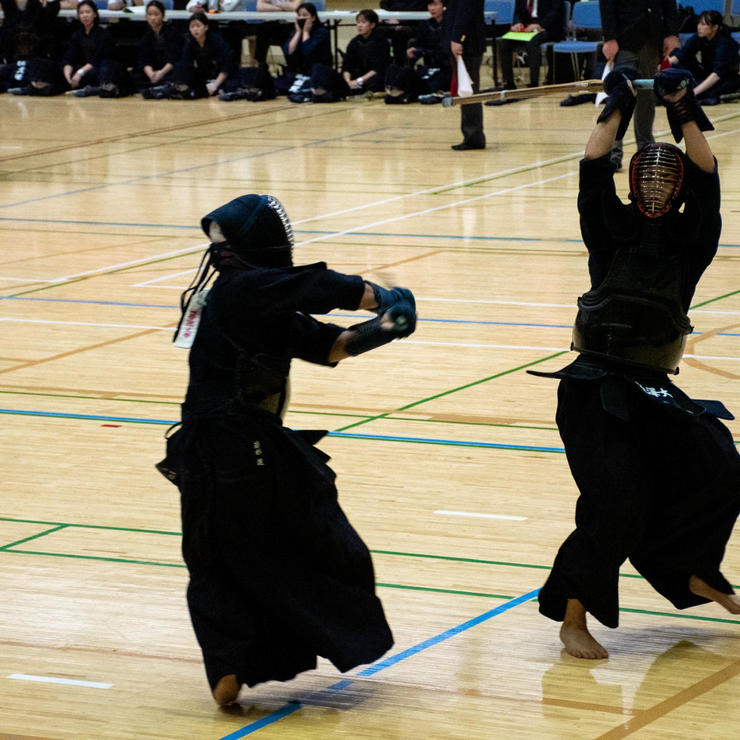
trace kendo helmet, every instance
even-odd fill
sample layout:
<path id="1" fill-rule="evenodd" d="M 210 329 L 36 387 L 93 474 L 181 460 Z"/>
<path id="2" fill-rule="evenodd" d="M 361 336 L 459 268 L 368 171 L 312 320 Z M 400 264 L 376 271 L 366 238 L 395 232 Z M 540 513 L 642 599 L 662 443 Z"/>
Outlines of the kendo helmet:
<path id="1" fill-rule="evenodd" d="M 680 205 L 680 197 L 684 182 L 685 167 L 683 154 L 679 148 L 669 143 L 652 143 L 643 147 L 631 158 L 629 172 L 630 198 L 641 212 L 649 218 L 657 218 L 664 215 L 675 205 Z"/>
<path id="2" fill-rule="evenodd" d="M 201 221 L 202 230 L 208 235 L 211 223 L 216 222 L 223 233 L 226 241 L 211 244 L 209 249 L 213 263 L 217 268 L 222 266 L 247 267 L 251 266 L 272 267 L 287 267 L 292 265 L 292 252 L 294 244 L 293 230 L 288 215 L 278 199 L 270 195 L 247 194 L 239 197 L 210 212 Z"/>

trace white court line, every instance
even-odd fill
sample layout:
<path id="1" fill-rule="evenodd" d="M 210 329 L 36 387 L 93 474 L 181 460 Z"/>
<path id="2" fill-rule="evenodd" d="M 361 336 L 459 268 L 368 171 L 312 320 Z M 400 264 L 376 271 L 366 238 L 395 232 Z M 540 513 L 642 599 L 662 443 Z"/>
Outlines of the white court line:
<path id="1" fill-rule="evenodd" d="M 192 268 L 187 270 L 162 276 L 133 285 L 133 287 L 153 287 L 161 289 L 168 289 L 183 290 L 188 286 L 183 286 L 182 288 L 170 286 L 161 286 L 155 285 L 155 283 L 176 278 L 182 276 L 182 275 L 193 274 L 197 271 L 197 268 Z"/>
<path id="2" fill-rule="evenodd" d="M 516 521 L 526 521 L 527 517 L 508 515 L 491 514 L 470 512 L 453 511 L 443 510 L 437 510 L 433 512 L 439 515 L 456 516 L 476 518 L 485 518 Z"/>
<path id="3" fill-rule="evenodd" d="M 12 679 L 23 680 L 46 683 L 52 683 L 87 687 L 104 689 L 108 689 L 112 687 L 113 683 L 106 683 L 78 680 L 60 678 L 45 676 L 41 676 L 22 674 L 10 674 L 7 678 Z"/>
<path id="4" fill-rule="evenodd" d="M 297 243 L 296 247 L 337 237 L 418 216 L 423 216 L 434 212 L 457 207 L 499 195 L 503 195 L 577 175 L 577 171 L 573 170 L 567 173 L 538 181 L 491 192 L 457 201 L 395 217 L 358 226 L 348 229 L 323 235 Z"/>
<path id="5" fill-rule="evenodd" d="M 141 329 L 171 331 L 174 327 L 173 326 L 165 327 L 159 326 L 137 325 L 89 322 L 52 320 L 31 319 L 11 317 L 0 317 L 0 321 L 15 323 L 50 324 L 59 325 L 81 326 L 109 328 Z"/>
<path id="6" fill-rule="evenodd" d="M 478 177 L 453 183 L 420 190 L 405 194 L 395 196 L 353 207 L 296 221 L 292 224 L 298 225 L 321 219 L 327 218 L 369 208 L 373 208 L 382 205 L 422 195 L 438 193 L 453 189 L 467 186 L 529 171 L 536 168 L 569 161 L 583 153 L 577 152 L 546 160 L 539 161 L 518 167 L 486 174 Z"/>
<path id="7" fill-rule="evenodd" d="M 552 347 L 520 345 L 488 344 L 442 342 L 408 339 L 403 339 L 404 344 L 441 346 L 445 347 L 460 348 L 522 350 L 542 352 L 570 352 L 569 347 Z M 708 356 L 692 354 L 684 354 L 682 358 L 689 358 L 705 360 L 740 361 L 740 357 L 720 356 Z"/>
<path id="8" fill-rule="evenodd" d="M 64 282 L 76 278 L 100 273 L 131 266 L 147 263 L 168 257 L 186 253 L 209 246 L 207 242 L 178 250 L 171 251 L 148 257 L 98 268 L 49 280 L 48 282 Z"/>
<path id="9" fill-rule="evenodd" d="M 403 344 L 424 345 L 457 348 L 519 350 L 542 352 L 569 352 L 569 347 L 554 347 L 480 343 L 465 343 L 447 342 L 406 339 Z M 173 326 L 156 326 L 87 322 L 52 320 L 30 319 L 11 317 L 0 317 L 0 322 L 44 324 L 97 327 L 106 328 L 143 329 L 165 331 L 172 331 Z M 714 356 L 709 356 L 686 354 L 682 357 L 704 360 L 715 360 L 740 361 L 740 357 Z"/>

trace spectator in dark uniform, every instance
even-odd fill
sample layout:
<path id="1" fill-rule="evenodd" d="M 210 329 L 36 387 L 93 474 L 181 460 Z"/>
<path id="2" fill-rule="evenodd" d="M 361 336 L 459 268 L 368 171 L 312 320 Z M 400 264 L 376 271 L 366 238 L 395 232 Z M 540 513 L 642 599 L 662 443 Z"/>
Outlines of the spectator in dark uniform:
<path id="1" fill-rule="evenodd" d="M 5 92 L 10 88 L 23 88 L 31 83 L 31 68 L 35 60 L 50 60 L 55 58 L 56 44 L 54 37 L 54 25 L 60 9 L 58 0 L 27 0 L 23 6 L 19 5 L 17 0 L 0 0 L 4 16 L 0 29 L 0 93 Z"/>
<path id="2" fill-rule="evenodd" d="M 719 104 L 721 95 L 736 92 L 740 87 L 738 44 L 730 35 L 723 21 L 722 15 L 716 11 L 705 11 L 700 14 L 697 24 L 697 32 L 689 38 L 683 46 L 673 51 L 669 59 L 673 65 L 689 70 L 697 82 L 694 93 L 698 100 L 705 105 Z"/>
<path id="3" fill-rule="evenodd" d="M 309 76 L 314 64 L 332 65 L 331 43 L 328 29 L 319 19 L 316 7 L 313 3 L 302 3 L 296 10 L 297 17 L 292 35 L 283 45 L 283 53 L 286 58 L 287 72 Z"/>
<path id="4" fill-rule="evenodd" d="M 148 26 L 139 42 L 138 57 L 138 68 L 136 72 L 136 84 L 140 89 L 156 85 L 161 85 L 174 79 L 174 70 L 182 52 L 184 37 L 180 30 L 165 20 L 165 7 L 159 0 L 149 0 L 146 7 L 146 18 Z"/>
<path id="5" fill-rule="evenodd" d="M 342 68 L 342 75 L 348 86 L 350 95 L 357 95 L 367 91 L 383 91 L 386 71 L 391 61 L 389 40 L 384 31 L 378 28 L 378 15 L 373 9 L 363 9 L 356 15 L 357 35 L 349 42 L 344 57 Z"/>

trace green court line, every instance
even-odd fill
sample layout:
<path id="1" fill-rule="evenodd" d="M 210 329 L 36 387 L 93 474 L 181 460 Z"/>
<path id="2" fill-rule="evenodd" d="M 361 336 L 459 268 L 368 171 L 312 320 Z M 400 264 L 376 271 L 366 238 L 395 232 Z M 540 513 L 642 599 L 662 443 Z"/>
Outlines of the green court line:
<path id="1" fill-rule="evenodd" d="M 740 293 L 740 289 L 726 294 L 695 304 L 690 307 L 690 310 L 702 307 L 709 304 L 716 302 Z"/>
<path id="2" fill-rule="evenodd" d="M 567 353 L 568 352 L 564 350 L 526 364 L 506 370 L 488 377 L 469 383 L 402 406 L 395 410 L 371 417 L 367 419 L 340 428 L 334 431 L 342 432 L 352 428 L 369 422 L 387 417 L 391 414 L 406 410 L 436 399 L 473 387 L 518 371 L 541 363 Z"/>
<path id="3" fill-rule="evenodd" d="M 692 614 L 674 613 L 639 609 L 633 608 L 620 607 L 618 611 L 656 616 L 662 616 L 674 618 L 689 619 L 693 620 L 735 624 L 740 624 L 740 620 L 721 618 L 706 617 Z"/>
<path id="4" fill-rule="evenodd" d="M 70 525 L 65 524 L 61 524 L 50 529 L 30 536 L 2 546 L 0 546 L 0 550 L 5 550 L 18 545 L 44 536 L 61 530 L 66 528 Z"/>
<path id="5" fill-rule="evenodd" d="M 67 553 L 36 551 L 28 550 L 10 549 L 6 548 L 0 548 L 0 552 L 5 552 L 14 554 L 39 555 L 49 557 L 59 557 L 73 559 L 89 560 L 107 562 L 144 565 L 167 567 L 184 568 L 187 566 L 183 563 L 168 563 L 164 562 L 122 558 L 109 557 L 90 555 L 84 555 L 73 553 Z"/>
<path id="6" fill-rule="evenodd" d="M 393 584 L 376 582 L 377 587 L 393 588 L 398 589 L 419 591 L 460 595 L 507 600 L 515 598 L 509 595 L 495 594 L 447 589 L 405 585 Z"/>
<path id="7" fill-rule="evenodd" d="M 161 562 L 87 555 L 8 549 L 9 545 L 1 548 L 0 552 L 17 554 L 36 555 L 108 562 L 178 568 L 186 568 L 184 563 L 167 563 Z M 426 592 L 500 599 L 505 600 L 512 599 L 510 595 L 494 594 L 448 589 L 376 582 L 377 587 Z M 649 615 L 688 619 L 721 623 L 740 624 L 740 620 L 726 619 L 687 614 L 679 614 L 666 612 L 620 607 L 618 611 Z M 527 567 L 538 567 L 536 566 L 523 566 Z"/>
<path id="8" fill-rule="evenodd" d="M 176 565 L 151 561 L 128 560 L 102 557 L 32 551 L 11 550 L 7 549 L 14 545 L 32 539 L 38 538 L 64 528 L 75 528 L 94 529 L 173 536 L 182 536 L 180 532 L 100 525 L 51 522 L 42 520 L 22 519 L 7 517 L 0 517 L 0 521 L 19 523 L 40 524 L 54 528 L 9 545 L 0 547 L 0 551 L 24 553 L 87 559 L 108 560 L 115 562 L 123 562 L 135 564 L 147 564 L 171 567 L 186 567 L 182 564 Z M 372 555 L 386 555 L 398 557 L 415 558 L 487 565 L 544 570 L 550 571 L 552 566 L 506 561 L 501 561 L 457 556 L 453 556 L 374 549 L 370 549 Z M 630 578 L 644 580 L 642 575 L 630 573 L 620 573 L 620 578 Z M 740 585 L 733 585 L 733 588 L 740 589 Z M 471 592 L 470 595 L 477 595 Z"/>
<path id="9" fill-rule="evenodd" d="M 67 398 L 78 400 L 92 400 L 108 402 L 120 402 L 175 406 L 180 406 L 182 402 L 145 399 L 127 398 L 107 398 L 99 396 L 92 396 L 71 394 L 0 390 L 0 394 L 40 397 Z M 556 431 L 558 427 L 517 424 L 507 424 L 487 422 L 437 419 L 425 419 L 417 417 L 409 417 L 389 415 L 385 418 L 391 421 L 403 421 L 427 423 L 465 425 L 487 427 L 496 427 L 514 429 L 523 429 L 543 431 Z M 342 412 L 314 411 L 290 409 L 291 414 L 302 415 L 365 419 L 378 418 L 372 414 L 366 414 Z"/>
<path id="10" fill-rule="evenodd" d="M 0 516 L 0 521 L 4 521 L 14 523 L 21 523 L 38 524 L 61 527 L 95 529 L 130 532 L 137 533 L 177 536 L 181 536 L 181 532 L 155 530 L 140 528 L 111 526 L 107 525 L 53 522 L 42 520 L 11 518 L 13 517 L 4 517 Z"/>

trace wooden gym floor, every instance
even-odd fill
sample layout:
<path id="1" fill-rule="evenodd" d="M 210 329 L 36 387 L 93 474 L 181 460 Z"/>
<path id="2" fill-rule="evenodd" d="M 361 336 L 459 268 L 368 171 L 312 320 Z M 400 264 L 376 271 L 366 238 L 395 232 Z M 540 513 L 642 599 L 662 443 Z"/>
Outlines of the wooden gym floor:
<path id="1" fill-rule="evenodd" d="M 538 615 L 536 597 L 560 542 L 571 529 L 576 494 L 554 424 L 556 382 L 527 376 L 525 368 L 554 369 L 566 362 L 576 296 L 587 287 L 586 254 L 579 235 L 575 201 L 579 158 L 596 114 L 592 104 L 566 108 L 549 98 L 484 109 L 488 149 L 456 154 L 448 146 L 459 141 L 459 111 L 367 101 L 314 105 L 80 99 L 33 99 L 0 97 L 0 339 L 2 494 L 0 509 L 0 733 L 5 737 L 62 738 L 394 738 L 736 738 L 740 724 L 740 621 L 713 605 L 677 613 L 625 564 L 621 586 L 621 625 L 617 632 L 594 626 L 612 656 L 607 661 L 581 662 L 562 653 L 555 624 Z M 397 641 L 384 660 L 341 677 L 329 663 L 286 684 L 270 683 L 243 693 L 238 708 L 226 713 L 212 703 L 185 605 L 186 572 L 179 555 L 178 492 L 154 470 L 186 385 L 186 354 L 170 343 L 180 291 L 188 284 L 206 243 L 197 223 L 205 212 L 246 191 L 273 193 L 284 202 L 297 230 L 296 262 L 326 261 L 339 270 L 411 287 L 418 297 L 420 324 L 415 336 L 329 370 L 295 362 L 290 425 L 332 430 L 321 446 L 332 456 L 343 506 L 374 554 L 379 590 Z M 699 287 L 692 316 L 695 329 L 678 383 L 694 397 L 719 399 L 740 412 L 740 107 L 729 104 L 708 111 L 717 129 L 709 136 L 722 168 L 724 229 L 718 255 Z M 735 533 L 725 558 L 725 573 L 740 587 L 740 534 Z M 655 131 L 667 139 L 664 112 L 658 111 Z M 626 195 L 627 175 L 618 174 L 618 190 Z M 349 324 L 356 317 L 342 313 L 333 320 Z"/>

